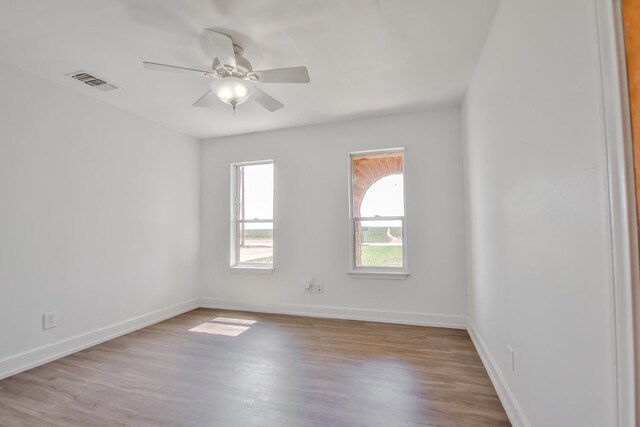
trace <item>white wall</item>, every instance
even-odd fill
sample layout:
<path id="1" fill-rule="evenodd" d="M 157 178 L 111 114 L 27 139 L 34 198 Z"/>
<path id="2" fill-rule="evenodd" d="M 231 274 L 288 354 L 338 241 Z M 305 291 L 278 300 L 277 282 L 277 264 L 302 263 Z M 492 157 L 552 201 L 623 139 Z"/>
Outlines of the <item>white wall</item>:
<path id="1" fill-rule="evenodd" d="M 466 277 L 465 220 L 461 122 L 460 109 L 450 109 L 297 128 L 209 140 L 201 145 L 201 285 L 204 305 L 345 317 L 431 324 L 466 326 Z M 405 280 L 355 279 L 349 276 L 348 166 L 347 153 L 352 151 L 406 146 L 406 179 L 408 239 L 408 265 L 412 276 Z M 275 270 L 272 275 L 231 274 L 229 267 L 229 174 L 229 163 L 260 159 L 275 159 Z M 324 295 L 304 294 L 303 281 L 312 276 L 324 284 Z"/>
<path id="2" fill-rule="evenodd" d="M 124 331 L 194 305 L 197 298 L 199 162 L 198 142 L 135 116 L 27 74 L 13 67 L 0 65 L 0 260 L 0 377 L 30 364 Z M 46 331 L 42 330 L 42 313 L 57 310 L 59 327 Z M 114 92 L 103 96 L 118 96 Z"/>
<path id="3" fill-rule="evenodd" d="M 502 379 L 511 404 L 532 426 L 589 427 L 615 426 L 615 405 L 610 244 L 607 215 L 605 158 L 596 18 L 593 0 L 503 0 L 464 104 L 466 146 L 465 150 L 469 215 L 470 272 L 469 313 L 471 323 L 496 370 L 494 379 Z M 516 370 L 512 373 L 504 350 L 509 343 L 515 350 Z"/>

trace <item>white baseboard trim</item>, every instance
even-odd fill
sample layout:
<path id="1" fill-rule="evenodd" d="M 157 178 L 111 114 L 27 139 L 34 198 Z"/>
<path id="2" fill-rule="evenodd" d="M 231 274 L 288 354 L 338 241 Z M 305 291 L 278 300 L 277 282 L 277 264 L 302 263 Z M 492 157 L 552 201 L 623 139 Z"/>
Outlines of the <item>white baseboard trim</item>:
<path id="1" fill-rule="evenodd" d="M 367 321 L 425 326 L 465 329 L 467 328 L 467 320 L 466 316 L 445 315 L 424 313 L 391 311 L 351 308 L 335 306 L 326 306 L 295 304 L 259 304 L 235 300 L 201 297 L 199 306 L 203 308 L 221 309 L 304 316 L 326 318 Z"/>
<path id="2" fill-rule="evenodd" d="M 530 427 L 531 425 L 505 379 L 504 375 L 491 354 L 486 344 L 475 328 L 473 323 L 469 318 L 468 323 L 468 331 L 472 341 L 486 369 L 494 387 L 511 423 L 515 427 Z"/>
<path id="3" fill-rule="evenodd" d="M 195 298 L 120 322 L 75 336 L 1 359 L 0 360 L 0 379 L 5 378 L 82 350 L 120 336 L 148 326 L 197 308 L 199 299 Z"/>

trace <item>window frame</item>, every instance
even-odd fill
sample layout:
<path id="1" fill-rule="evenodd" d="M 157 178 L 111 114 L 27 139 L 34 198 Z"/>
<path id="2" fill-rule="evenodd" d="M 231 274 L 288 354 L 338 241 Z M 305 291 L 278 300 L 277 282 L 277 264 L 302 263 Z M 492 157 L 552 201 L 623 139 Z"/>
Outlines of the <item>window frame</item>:
<path id="1" fill-rule="evenodd" d="M 230 266 L 232 273 L 239 272 L 248 272 L 269 273 L 273 272 L 275 264 L 275 238 L 276 234 L 275 219 L 275 162 L 272 158 L 263 160 L 236 162 L 230 164 Z M 268 164 L 273 165 L 273 210 L 271 219 L 239 219 L 238 211 L 239 205 L 239 189 L 240 181 L 238 175 L 240 167 L 262 165 Z M 272 223 L 273 235 L 272 262 L 269 264 L 262 263 L 240 262 L 240 248 L 238 239 L 239 233 L 239 228 L 241 223 Z"/>
<path id="2" fill-rule="evenodd" d="M 406 147 L 394 147 L 390 148 L 357 151 L 349 152 L 347 156 L 348 164 L 348 192 L 349 214 L 349 234 L 350 262 L 348 271 L 349 275 L 355 278 L 370 278 L 403 279 L 407 278 L 410 274 L 408 267 L 407 221 L 406 196 Z M 400 154 L 402 158 L 403 192 L 403 216 L 354 217 L 353 209 L 353 158 L 357 156 L 376 155 L 379 154 Z M 356 245 L 355 238 L 356 222 L 369 221 L 373 221 L 395 220 L 400 220 L 402 224 L 402 233 L 403 267 L 358 266 L 356 264 Z"/>

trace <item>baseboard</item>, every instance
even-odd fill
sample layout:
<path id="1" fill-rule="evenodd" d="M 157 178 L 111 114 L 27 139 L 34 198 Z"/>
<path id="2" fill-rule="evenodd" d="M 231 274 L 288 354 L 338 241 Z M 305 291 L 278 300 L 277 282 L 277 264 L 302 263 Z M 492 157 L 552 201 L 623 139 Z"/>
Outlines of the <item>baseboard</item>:
<path id="1" fill-rule="evenodd" d="M 482 361 L 510 421 L 514 427 L 530 427 L 531 425 L 505 379 L 504 375 L 491 354 L 486 344 L 482 338 L 478 333 L 473 323 L 468 319 L 468 332 Z"/>
<path id="2" fill-rule="evenodd" d="M 368 321 L 388 323 L 463 329 L 467 328 L 467 316 L 460 316 L 407 312 L 362 309 L 334 306 L 327 306 L 292 304 L 259 304 L 233 300 L 201 297 L 199 306 L 205 308 L 210 308 L 258 312 L 328 318 Z"/>
<path id="3" fill-rule="evenodd" d="M 198 308 L 198 298 L 195 298 L 114 324 L 33 349 L 28 351 L 0 359 L 0 379 L 13 375 L 101 343 L 178 315 L 191 310 Z"/>

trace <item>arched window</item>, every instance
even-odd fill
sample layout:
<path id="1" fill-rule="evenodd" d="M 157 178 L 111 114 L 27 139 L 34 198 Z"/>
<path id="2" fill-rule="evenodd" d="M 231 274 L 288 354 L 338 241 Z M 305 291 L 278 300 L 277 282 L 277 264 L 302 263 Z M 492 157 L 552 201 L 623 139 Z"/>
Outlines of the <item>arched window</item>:
<path id="1" fill-rule="evenodd" d="M 352 252 L 352 272 L 367 270 L 383 271 L 406 271 L 406 252 L 404 244 L 404 195 L 403 150 L 389 150 L 381 152 L 351 153 L 351 194 Z"/>
<path id="2" fill-rule="evenodd" d="M 360 216 L 365 217 L 372 217 L 377 215 L 384 216 L 404 216 L 404 210 L 403 174 L 399 173 L 385 176 L 372 183 L 363 196 L 360 208 Z"/>

